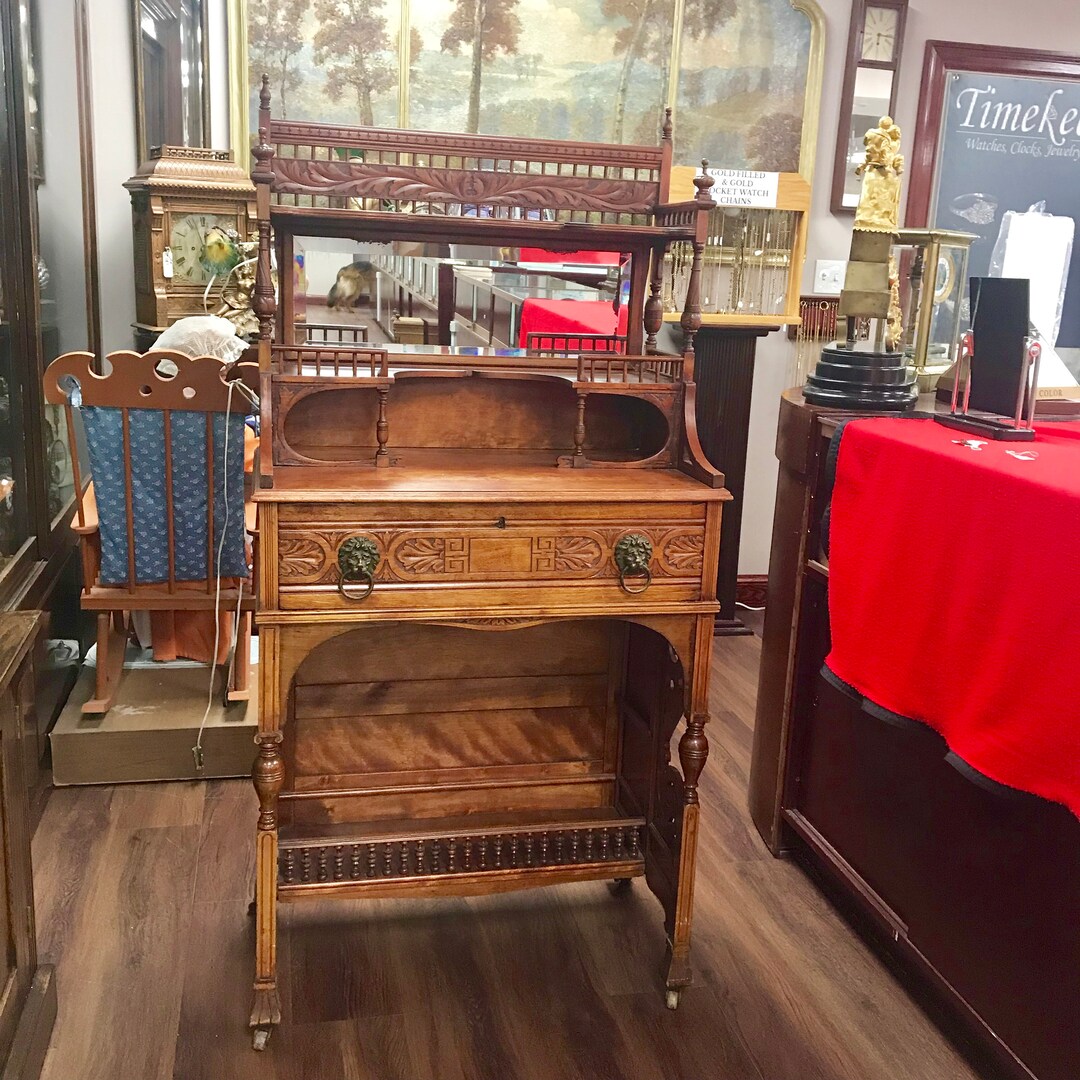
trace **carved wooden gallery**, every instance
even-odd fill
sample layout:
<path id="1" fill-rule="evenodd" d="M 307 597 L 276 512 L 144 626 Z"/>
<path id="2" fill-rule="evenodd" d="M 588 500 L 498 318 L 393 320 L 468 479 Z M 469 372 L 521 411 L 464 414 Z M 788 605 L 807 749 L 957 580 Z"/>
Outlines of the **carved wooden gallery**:
<path id="1" fill-rule="evenodd" d="M 1031 0 L 1022 19 L 1002 0 L 960 0 L 908 21 L 908 0 L 678 0 L 671 4 L 579 0 L 0 0 L 0 940 L 5 944 L 0 1019 L 1 1080 L 219 1080 L 223 1077 L 574 1080 L 1075 1080 L 1080 1074 L 1080 714 L 1074 668 L 1080 638 L 1080 187 L 1080 37 L 1063 0 Z"/>

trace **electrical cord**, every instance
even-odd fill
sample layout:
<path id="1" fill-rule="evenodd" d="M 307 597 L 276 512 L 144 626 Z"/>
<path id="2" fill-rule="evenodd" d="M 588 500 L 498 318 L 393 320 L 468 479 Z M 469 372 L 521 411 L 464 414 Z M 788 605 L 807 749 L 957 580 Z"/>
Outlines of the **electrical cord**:
<path id="1" fill-rule="evenodd" d="M 258 405 L 257 398 L 251 390 L 234 378 L 228 385 L 223 446 L 223 498 L 225 514 L 218 546 L 214 570 L 215 575 L 214 638 L 207 703 L 192 751 L 197 772 L 201 773 L 204 767 L 203 736 L 214 701 L 214 687 L 220 638 L 221 562 L 229 521 L 228 483 L 229 479 L 228 456 L 230 421 L 232 413 L 232 401 L 234 389 L 239 385 L 241 391 L 252 404 Z M 238 586 L 238 596 L 230 647 L 230 655 L 227 673 L 227 687 L 231 682 L 234 669 L 241 607 L 243 596 L 243 580 Z M 207 508 L 207 513 L 212 516 L 214 507 L 211 501 Z"/>

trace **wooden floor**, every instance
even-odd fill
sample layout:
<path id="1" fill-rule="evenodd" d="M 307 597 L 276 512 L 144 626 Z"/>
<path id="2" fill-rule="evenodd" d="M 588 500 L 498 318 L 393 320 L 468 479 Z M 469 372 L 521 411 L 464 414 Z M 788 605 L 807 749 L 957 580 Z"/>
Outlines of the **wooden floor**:
<path id="1" fill-rule="evenodd" d="M 308 322 L 321 324 L 348 325 L 363 324 L 367 326 L 367 344 L 376 345 L 383 344 L 392 340 L 376 320 L 374 304 L 365 303 L 350 309 L 330 309 L 323 303 L 309 299 L 307 302 L 305 315 Z"/>
<path id="2" fill-rule="evenodd" d="M 246 781 L 226 781 L 56 790 L 37 833 L 34 850 L 41 952 L 58 966 L 60 1013 L 44 1076 L 52 1080 L 549 1080 L 971 1080 L 969 1068 L 795 865 L 771 858 L 749 822 L 744 803 L 760 642 L 746 637 L 718 639 L 715 649 L 710 757 L 701 789 L 703 815 L 693 954 L 697 979 L 674 1014 L 664 1010 L 658 975 L 664 944 L 660 907 L 640 881 L 629 896 L 614 897 L 599 883 L 472 900 L 329 902 L 285 909 L 281 949 L 284 1021 L 264 1054 L 253 1053 L 245 1026 L 250 1001 L 253 931 L 246 911 L 252 890 L 254 798 Z"/>

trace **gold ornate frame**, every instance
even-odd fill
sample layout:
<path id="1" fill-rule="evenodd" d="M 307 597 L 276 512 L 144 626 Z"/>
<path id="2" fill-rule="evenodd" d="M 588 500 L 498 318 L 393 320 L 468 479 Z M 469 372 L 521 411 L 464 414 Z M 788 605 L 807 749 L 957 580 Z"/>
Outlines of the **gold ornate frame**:
<path id="1" fill-rule="evenodd" d="M 800 173 L 807 182 L 812 184 L 818 140 L 826 37 L 826 22 L 824 13 L 817 0 L 790 0 L 792 8 L 804 14 L 811 24 L 811 33 L 800 149 Z"/>
<path id="2" fill-rule="evenodd" d="M 247 0 L 227 0 L 227 37 L 230 146 L 236 162 L 243 165 L 250 160 L 250 147 L 248 68 Z"/>
<path id="3" fill-rule="evenodd" d="M 247 24 L 247 0 L 227 0 L 228 37 L 230 141 L 236 160 L 243 163 L 250 151 Z M 792 9 L 804 14 L 810 22 L 811 31 L 799 159 L 800 173 L 807 182 L 812 182 L 818 140 L 826 29 L 825 16 L 817 0 L 789 0 Z M 677 100 L 682 37 L 681 33 L 685 0 L 675 0 L 668 92 L 668 100 L 674 104 Z M 409 33 L 398 34 L 399 48 L 399 79 L 398 94 L 399 126 L 407 129 L 409 116 Z M 399 0 L 401 19 L 398 27 L 408 27 L 410 18 L 410 0 Z"/>

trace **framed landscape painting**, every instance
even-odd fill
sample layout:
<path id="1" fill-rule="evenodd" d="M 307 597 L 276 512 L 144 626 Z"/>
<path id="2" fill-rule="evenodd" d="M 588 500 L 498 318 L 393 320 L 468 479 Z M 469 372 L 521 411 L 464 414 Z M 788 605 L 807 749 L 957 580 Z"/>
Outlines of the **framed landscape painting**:
<path id="1" fill-rule="evenodd" d="M 714 166 L 800 172 L 809 179 L 816 137 L 824 34 L 822 13 L 815 0 L 231 0 L 243 29 L 234 42 L 248 75 L 246 125 L 253 130 L 258 80 L 264 71 L 270 74 L 274 116 L 331 123 L 389 126 L 587 141 L 655 144 L 659 139 L 664 107 L 670 103 L 675 113 L 676 160 L 689 165 L 707 156 Z"/>

